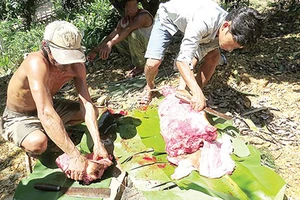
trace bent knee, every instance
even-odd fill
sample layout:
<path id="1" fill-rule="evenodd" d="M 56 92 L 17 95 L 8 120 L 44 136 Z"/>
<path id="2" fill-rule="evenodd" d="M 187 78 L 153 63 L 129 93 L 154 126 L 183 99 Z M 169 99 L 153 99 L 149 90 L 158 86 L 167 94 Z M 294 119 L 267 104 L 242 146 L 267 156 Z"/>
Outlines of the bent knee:
<path id="1" fill-rule="evenodd" d="M 31 132 L 26 138 L 25 138 L 21 144 L 21 148 L 22 146 L 24 148 L 26 152 L 29 152 L 33 154 L 38 155 L 42 154 L 47 148 L 48 139 L 46 135 L 42 132 L 38 130 Z"/>
<path id="2" fill-rule="evenodd" d="M 147 59 L 145 67 L 146 70 L 153 70 L 157 69 L 160 65 L 162 61 L 161 60 L 153 59 Z"/>

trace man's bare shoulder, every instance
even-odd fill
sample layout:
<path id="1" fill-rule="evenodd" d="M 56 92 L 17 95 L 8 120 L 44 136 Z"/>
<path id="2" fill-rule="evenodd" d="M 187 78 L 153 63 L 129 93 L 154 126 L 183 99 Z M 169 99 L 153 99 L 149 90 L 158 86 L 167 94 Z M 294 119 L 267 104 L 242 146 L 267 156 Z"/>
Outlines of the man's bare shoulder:
<path id="1" fill-rule="evenodd" d="M 135 21 L 136 21 L 143 24 L 143 27 L 147 27 L 152 25 L 153 23 L 153 15 L 152 17 L 151 13 L 144 9 L 140 9 L 137 15 L 134 20 Z"/>
<path id="2" fill-rule="evenodd" d="M 26 56 L 20 65 L 17 70 L 14 74 L 14 76 L 27 76 L 28 73 L 39 66 L 41 66 L 40 69 L 43 66 L 47 66 L 47 61 L 40 52 L 33 52 L 26 55 Z"/>
<path id="3" fill-rule="evenodd" d="M 137 16 L 140 16 L 150 18 L 148 17 L 153 18 L 152 14 L 147 10 L 145 9 L 140 9 Z"/>
<path id="4" fill-rule="evenodd" d="M 43 64 L 48 64 L 48 62 L 44 55 L 43 55 L 42 51 L 36 51 L 38 52 L 33 52 L 28 54 L 26 58 L 24 59 L 24 63 L 27 64 L 36 64 L 34 63 Z"/>
<path id="5" fill-rule="evenodd" d="M 38 69 L 39 74 L 43 72 L 43 71 L 47 71 L 48 66 L 49 68 L 49 63 L 48 61 L 43 54 L 42 51 L 39 51 L 35 52 L 29 53 L 22 63 L 20 67 L 21 69 L 26 70 L 26 73 L 34 72 L 35 73 Z"/>

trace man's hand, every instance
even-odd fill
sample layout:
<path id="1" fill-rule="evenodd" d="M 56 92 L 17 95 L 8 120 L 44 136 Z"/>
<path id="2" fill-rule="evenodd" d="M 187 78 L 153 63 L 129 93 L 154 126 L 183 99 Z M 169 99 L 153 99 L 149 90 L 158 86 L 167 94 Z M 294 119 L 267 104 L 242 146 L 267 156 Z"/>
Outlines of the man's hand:
<path id="1" fill-rule="evenodd" d="M 86 173 L 87 163 L 88 162 L 86 158 L 84 156 L 80 155 L 79 157 L 70 157 L 69 164 L 69 166 L 67 174 L 68 178 L 70 178 L 76 180 L 82 180 L 85 173 Z"/>
<path id="2" fill-rule="evenodd" d="M 101 160 L 101 163 L 99 163 L 95 161 L 88 161 L 88 165 L 86 171 L 87 176 L 94 180 L 98 178 L 99 178 L 99 174 L 101 171 L 101 170 L 105 169 L 111 165 L 113 163 L 108 159 L 103 159 L 105 160 Z"/>
<path id="3" fill-rule="evenodd" d="M 102 144 L 101 144 L 97 146 L 95 145 L 93 149 L 93 160 L 97 160 L 103 158 L 108 158 L 108 154 L 105 148 Z"/>
<path id="4" fill-rule="evenodd" d="M 99 57 L 104 60 L 108 58 L 111 52 L 112 48 L 112 46 L 108 43 L 100 45 Z"/>
<path id="5" fill-rule="evenodd" d="M 87 59 L 89 62 L 93 62 L 95 59 L 97 55 L 97 53 L 93 51 L 91 52 L 87 55 Z"/>
<path id="6" fill-rule="evenodd" d="M 203 110 L 206 106 L 206 98 L 202 95 L 199 96 L 201 97 L 198 97 L 194 95 L 191 98 L 190 103 L 192 107 L 195 111 L 199 111 Z"/>
<path id="7" fill-rule="evenodd" d="M 88 164 L 87 171 L 86 169 L 86 174 L 90 177 L 95 180 L 96 179 L 99 177 L 99 172 L 100 174 L 101 169 L 105 169 L 113 164 L 111 160 L 108 158 L 108 154 L 105 148 L 101 143 L 98 147 L 94 146 L 93 151 L 93 161 L 89 161 Z M 98 160 L 101 159 L 101 160 L 99 163 Z"/>

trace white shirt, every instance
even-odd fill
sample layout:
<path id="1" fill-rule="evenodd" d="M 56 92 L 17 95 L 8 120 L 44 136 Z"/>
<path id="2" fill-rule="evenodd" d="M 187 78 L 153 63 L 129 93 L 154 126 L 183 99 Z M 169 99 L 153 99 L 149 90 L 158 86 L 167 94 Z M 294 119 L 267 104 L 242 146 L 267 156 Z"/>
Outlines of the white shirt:
<path id="1" fill-rule="evenodd" d="M 199 44 L 208 43 L 212 42 L 215 39 L 219 29 L 224 21 L 228 13 L 223 9 L 216 3 L 211 0 L 171 0 L 165 3 L 161 3 L 158 12 L 157 16 L 162 26 L 164 26 L 168 32 L 173 36 L 178 30 L 184 33 L 184 37 L 181 44 L 179 54 L 177 60 L 182 61 L 186 61 L 190 63 L 194 56 L 195 51 L 197 50 Z"/>

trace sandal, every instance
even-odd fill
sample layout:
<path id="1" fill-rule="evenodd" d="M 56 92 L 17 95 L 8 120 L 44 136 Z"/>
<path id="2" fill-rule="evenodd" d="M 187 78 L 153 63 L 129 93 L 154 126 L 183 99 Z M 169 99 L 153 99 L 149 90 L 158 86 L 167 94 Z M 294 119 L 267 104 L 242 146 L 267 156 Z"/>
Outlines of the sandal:
<path id="1" fill-rule="evenodd" d="M 135 67 L 127 73 L 125 77 L 126 78 L 132 78 L 143 73 L 144 70 L 136 67 Z"/>

